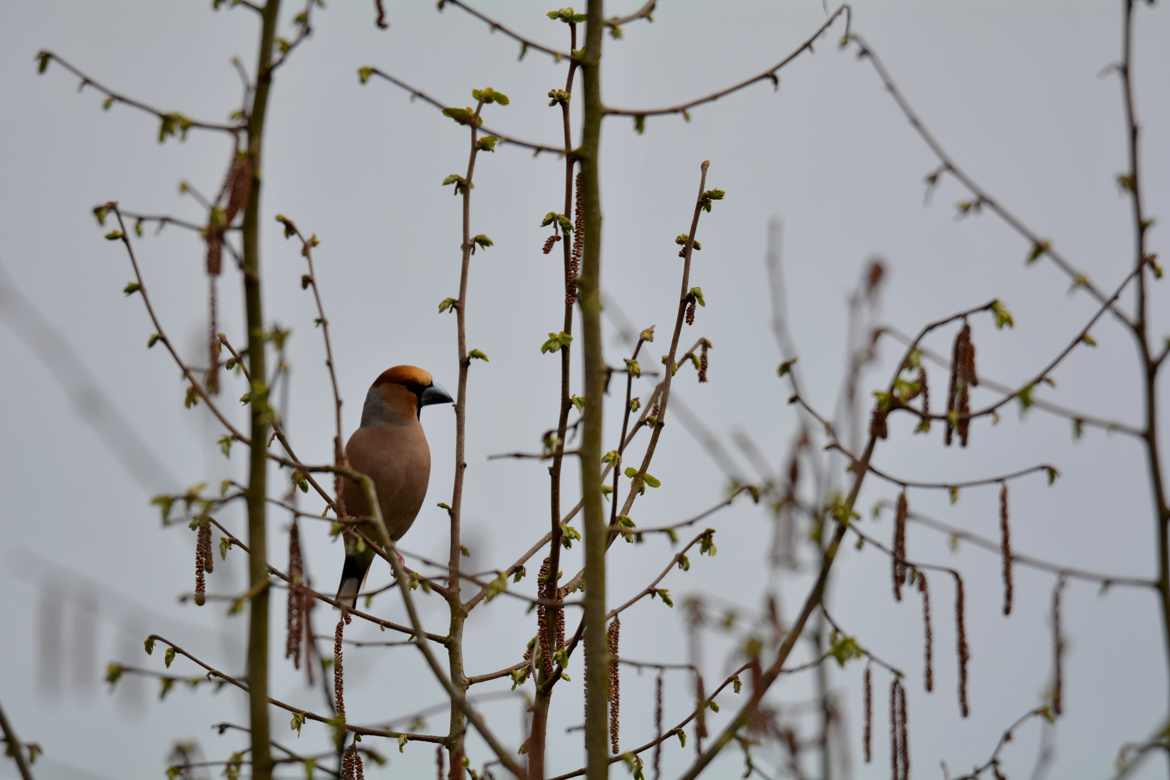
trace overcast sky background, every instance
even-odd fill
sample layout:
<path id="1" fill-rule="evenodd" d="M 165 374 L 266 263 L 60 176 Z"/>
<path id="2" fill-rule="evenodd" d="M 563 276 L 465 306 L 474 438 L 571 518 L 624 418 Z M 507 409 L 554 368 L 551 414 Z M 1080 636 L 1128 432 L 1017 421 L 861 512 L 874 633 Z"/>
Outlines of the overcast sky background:
<path id="1" fill-rule="evenodd" d="M 257 27 L 247 10 L 211 13 L 206 2 L 18 0 L 0 9 L 0 165 L 1 361 L 6 379 L 0 471 L 6 513 L 0 555 L 4 608 L 0 700 L 22 736 L 46 749 L 38 777 L 160 777 L 173 739 L 198 739 L 209 757 L 224 758 L 244 742 L 207 729 L 215 721 L 247 722 L 239 692 L 177 689 L 160 706 L 153 684 L 106 694 L 99 678 L 108 659 L 161 669 L 161 658 L 142 655 L 141 638 L 156 630 L 229 671 L 240 672 L 245 620 L 174 603 L 192 584 L 192 535 L 183 527 L 162 531 L 149 496 L 245 473 L 242 449 L 224 461 L 204 410 L 183 411 L 183 387 L 163 352 L 143 348 L 150 329 L 139 300 L 120 294 L 131 273 L 119 245 L 103 241 L 89 209 L 112 197 L 129 209 L 205 218 L 177 182 L 215 191 L 229 152 L 224 136 L 193 132 L 187 142 L 157 145 L 154 119 L 121 105 L 103 114 L 99 96 L 56 67 L 38 80 L 33 53 L 49 47 L 107 85 L 151 103 L 220 122 L 240 101 L 233 54 L 252 67 Z M 639 326 L 673 324 L 679 269 L 673 237 L 687 228 L 701 159 L 711 159 L 710 183 L 729 194 L 702 223 L 693 279 L 708 300 L 687 336 L 712 339 L 710 384 L 681 373 L 676 390 L 715 431 L 749 430 L 778 469 L 799 419 L 775 373 L 764 259 L 767 219 L 783 219 L 787 307 L 809 393 L 827 410 L 842 376 L 845 297 L 871 255 L 886 257 L 890 271 L 882 318 L 903 330 L 1000 296 L 1016 316 L 1014 331 L 974 321 L 980 373 L 1016 386 L 1053 356 L 1096 310 L 1051 263 L 1025 267 L 1026 243 L 992 215 L 956 222 L 953 203 L 966 195 L 946 181 L 923 207 L 923 178 L 936 164 L 865 64 L 835 46 L 840 27 L 784 72 L 778 95 L 766 83 L 680 118 L 651 119 L 640 137 L 627 119 L 609 119 L 603 136 L 604 289 Z M 456 106 L 470 101 L 469 89 L 489 84 L 511 95 L 512 105 L 487 109 L 494 128 L 557 144 L 560 116 L 544 98 L 564 71 L 536 53 L 517 63 L 517 46 L 453 7 L 438 15 L 430 3 L 389 3 L 390 31 L 374 29 L 372 2 L 336 3 L 314 17 L 315 33 L 278 75 L 269 120 L 263 244 L 268 318 L 292 328 L 291 438 L 309 463 L 329 460 L 332 411 L 310 296 L 298 288 L 303 262 L 271 217 L 280 211 L 321 237 L 317 276 L 334 329 L 347 432 L 355 425 L 368 382 L 390 364 L 419 363 L 452 389 L 456 381 L 455 322 L 435 306 L 458 288 L 459 207 L 439 180 L 466 165 L 466 132 L 384 82 L 360 86 L 354 70 L 371 63 Z M 1126 163 L 1119 81 L 1098 73 L 1120 56 L 1120 2 L 1047 0 L 1024 4 L 857 0 L 853 28 L 868 38 L 943 144 L 975 178 L 1109 291 L 1131 267 L 1130 207 L 1113 182 Z M 534 448 L 556 417 L 557 361 L 538 348 L 561 319 L 560 263 L 541 254 L 540 216 L 560 207 L 561 165 L 504 146 L 477 166 L 472 225 L 496 243 L 472 262 L 468 341 L 492 359 L 472 368 L 464 526 L 476 569 L 507 565 L 547 527 L 547 478 L 534 462 L 486 462 L 488 453 Z M 887 560 L 875 551 L 846 551 L 834 572 L 833 616 L 871 650 L 907 671 L 914 772 L 965 771 L 987 759 L 1005 726 L 1042 700 L 1050 672 L 1048 613 L 1053 577 L 1017 567 L 1016 614 L 1001 617 L 998 557 L 913 527 L 910 556 L 959 566 L 967 578 L 972 717 L 958 718 L 951 585 L 934 578 L 936 692 L 923 692 L 918 601 L 892 603 Z M 1052 489 L 1036 477 L 1011 485 L 1016 550 L 1116 574 L 1153 574 L 1151 503 L 1142 452 L 1133 440 L 1092 430 L 1073 448 L 1068 421 L 1033 412 L 1021 421 L 1013 403 L 996 428 L 977 422 L 969 450 L 943 450 L 940 433 L 913 438 L 909 419 L 898 420 L 874 463 L 898 475 L 950 482 L 1052 461 L 1064 475 Z M 1108 775 L 1120 743 L 1143 740 L 1167 714 L 1163 630 L 1150 593 L 1070 583 L 1066 591 L 1066 715 L 1055 725 L 1053 778 Z M 606 41 L 604 99 L 613 106 L 657 106 L 705 93 L 779 61 L 824 20 L 819 1 L 696 4 L 671 0 L 619 42 Z M 1136 424 L 1141 401 L 1133 340 L 1106 317 L 1094 331 L 1099 347 L 1074 351 L 1041 396 Z M 754 606 L 766 585 L 767 513 L 744 502 L 712 519 L 720 554 L 664 581 L 678 599 L 694 591 Z M 147 284 L 168 330 L 201 361 L 206 301 L 201 244 L 178 229 L 137 241 Z M 1138 4 L 1137 67 L 1148 213 L 1161 218 L 1170 206 L 1167 11 Z M 378 723 L 442 698 L 414 651 L 397 649 L 346 654 L 350 721 Z M 652 469 L 665 485 L 640 499 L 633 516 L 643 526 L 672 522 L 718 501 L 726 480 L 681 426 L 669 426 Z M 502 599 L 475 613 L 468 627 L 468 672 L 479 674 L 516 660 L 534 624 L 518 601 Z M 437 502 L 450 496 L 454 416 L 440 408 L 424 415 L 434 461 L 429 497 L 404 548 L 439 556 L 448 532 Z M 624 620 L 622 655 L 683 661 L 682 614 L 646 600 Z M 862 664 L 831 672 L 845 707 L 855 777 L 886 773 L 885 676 L 877 675 L 874 765 L 860 764 Z M 87 373 L 154 454 L 135 479 L 78 411 L 108 414 L 84 388 Z M 997 533 L 996 490 L 966 490 L 953 508 L 944 495 L 911 494 L 912 507 L 993 538 Z M 658 537 L 639 548 L 618 544 L 610 557 L 609 591 L 614 604 L 643 587 L 672 554 Z M 579 735 L 581 661 L 554 705 L 550 767 L 559 772 L 580 766 Z M 10 291 L 19 288 L 65 336 L 77 359 L 47 367 L 26 340 L 31 322 Z M 651 735 L 653 676 L 623 672 L 623 746 Z M 561 49 L 564 28 L 544 19 L 545 3 L 477 3 L 477 7 Z M 323 591 L 333 587 L 342 552 L 317 525 L 304 526 L 310 571 Z M 415 777 L 434 770 L 431 747 L 385 745 L 392 767 L 370 776 Z M 1041 730 L 1031 723 L 1002 754 L 1009 777 L 1031 772 Z M 319 709 L 320 699 L 285 662 L 274 661 L 273 695 Z M 242 343 L 238 274 L 227 270 L 221 285 L 221 328 Z M 483 705 L 502 737 L 517 745 L 522 708 L 512 699 Z M 308 725 L 299 741 L 274 710 L 274 737 L 308 753 L 324 744 L 324 730 Z M 236 553 L 209 578 L 212 593 L 240 592 L 244 560 Z M 868 508 L 895 491 L 868 479 L 861 501 L 867 530 L 887 539 L 891 523 L 868 520 Z M 772 695 L 788 702 L 809 698 L 812 676 L 785 678 Z M 666 692 L 667 723 L 678 722 L 691 705 L 678 679 Z M 790 575 L 781 586 L 787 615 L 793 615 L 810 577 Z M 887 344 L 866 388 L 883 386 L 898 352 Z M 1154 335 L 1170 330 L 1163 289 L 1154 287 Z M 672 742 L 663 755 L 669 777 L 694 756 Z M 274 560 L 283 567 L 285 517 L 272 513 Z M 713 776 L 738 776 L 742 758 L 729 748 Z M 722 677 L 723 650 L 708 649 L 707 679 Z M 607 355 L 613 363 L 626 351 L 607 322 Z M 441 631 L 446 610 L 428 600 L 424 618 Z M 376 611 L 402 620 L 398 598 L 382 598 Z M 275 599 L 273 636 L 282 637 L 283 598 Z M 220 518 L 243 532 L 242 516 L 226 511 Z M 1165 776 L 1159 757 L 1140 776 Z M 566 572 L 579 565 L 579 546 L 564 559 Z M 318 609 L 317 630 L 327 633 L 333 621 Z M 57 651 L 37 645 L 56 630 Z M 477 766 L 487 752 L 471 739 Z M 931 345 L 949 351 L 949 332 Z M 936 400 L 946 376 L 933 373 Z"/>

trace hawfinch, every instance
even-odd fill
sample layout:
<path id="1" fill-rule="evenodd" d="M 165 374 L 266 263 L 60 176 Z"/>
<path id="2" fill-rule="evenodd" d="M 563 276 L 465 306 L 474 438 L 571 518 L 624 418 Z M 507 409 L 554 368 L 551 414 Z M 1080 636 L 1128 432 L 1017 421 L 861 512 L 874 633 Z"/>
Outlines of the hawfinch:
<path id="1" fill-rule="evenodd" d="M 392 539 L 397 540 L 410 528 L 425 498 L 430 472 L 430 452 L 420 421 L 421 407 L 434 404 L 452 403 L 453 399 L 441 388 L 434 384 L 428 372 L 415 366 L 399 365 L 384 371 L 370 387 L 363 407 L 360 427 L 351 436 L 346 446 L 346 457 L 351 468 L 370 477 L 374 484 L 383 520 Z M 352 609 L 376 554 L 366 545 L 361 550 L 347 542 L 345 559 L 336 599 Z M 342 496 L 346 512 L 353 517 L 372 517 L 363 487 L 355 480 L 345 479 L 342 485 Z M 368 538 L 377 540 L 379 534 L 371 521 L 360 527 Z"/>

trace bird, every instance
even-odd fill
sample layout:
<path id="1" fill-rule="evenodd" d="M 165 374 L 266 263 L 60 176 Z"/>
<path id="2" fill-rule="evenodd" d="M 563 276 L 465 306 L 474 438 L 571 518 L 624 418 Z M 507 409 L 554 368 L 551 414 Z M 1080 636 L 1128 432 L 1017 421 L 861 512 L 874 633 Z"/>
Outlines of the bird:
<path id="1" fill-rule="evenodd" d="M 430 471 L 430 451 L 421 423 L 421 411 L 424 406 L 453 403 L 452 397 L 434 382 L 430 372 L 412 365 L 398 365 L 383 371 L 370 386 L 363 406 L 360 426 L 347 441 L 345 455 L 350 468 L 370 478 L 374 486 L 383 521 L 391 538 L 396 541 L 406 533 L 414 522 L 426 495 Z M 345 556 L 336 601 L 346 609 L 353 609 L 375 556 L 370 547 L 347 537 Z M 359 481 L 344 477 L 341 488 L 343 505 L 347 515 L 368 520 L 357 527 L 369 538 L 376 541 L 379 537 L 365 491 Z"/>

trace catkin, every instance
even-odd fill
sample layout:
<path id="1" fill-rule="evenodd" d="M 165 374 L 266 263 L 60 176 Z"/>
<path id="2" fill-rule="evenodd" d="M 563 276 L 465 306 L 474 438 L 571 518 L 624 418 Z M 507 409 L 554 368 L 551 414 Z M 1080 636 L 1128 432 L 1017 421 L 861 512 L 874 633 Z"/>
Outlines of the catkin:
<path id="1" fill-rule="evenodd" d="M 538 634 L 540 646 L 540 668 L 545 678 L 551 677 L 553 670 L 553 655 L 563 642 L 563 609 L 542 604 L 537 606 L 538 626 Z M 558 593 L 555 584 L 555 574 L 551 570 L 551 558 L 545 557 L 538 575 L 539 592 L 544 600 Z"/>
<path id="2" fill-rule="evenodd" d="M 1009 517 L 1008 490 L 1007 483 L 1002 483 L 999 496 L 1000 518 L 1003 590 L 1003 613 L 1006 617 L 1011 614 L 1013 605 L 1013 558 L 1011 548 Z"/>
<path id="3" fill-rule="evenodd" d="M 342 766 L 342 774 L 343 780 L 364 780 L 364 767 L 362 759 L 356 747 L 356 744 L 351 744 L 344 756 Z"/>
<path id="4" fill-rule="evenodd" d="M 970 657 L 965 622 L 965 597 L 963 580 L 958 573 L 954 571 L 955 591 L 955 605 L 959 683 L 958 693 L 961 714 L 964 719 L 969 716 L 968 683 L 968 666 Z"/>
<path id="5" fill-rule="evenodd" d="M 655 684 L 655 708 L 654 721 L 656 742 L 654 748 L 652 764 L 655 780 L 659 780 L 661 776 L 661 767 L 663 712 L 663 699 L 664 673 L 659 669 Z"/>
<path id="6" fill-rule="evenodd" d="M 344 691 L 343 652 L 344 618 L 339 618 L 335 630 L 333 654 L 334 658 L 333 672 L 334 676 L 334 692 L 336 716 L 343 725 L 346 721 Z"/>
<path id="7" fill-rule="evenodd" d="M 871 763 L 872 759 L 872 675 L 870 666 L 867 662 L 864 673 L 864 726 L 863 737 L 864 759 L 866 763 Z"/>
<path id="8" fill-rule="evenodd" d="M 891 780 L 900 780 L 900 760 L 898 722 L 897 697 L 899 683 L 896 676 L 891 680 L 889 696 L 889 721 L 891 776 Z"/>
<path id="9" fill-rule="evenodd" d="M 303 562 L 299 537 L 299 525 L 294 521 L 289 532 L 289 559 L 288 570 L 289 584 L 287 596 L 286 627 L 286 650 L 285 657 L 292 659 L 294 668 L 300 669 L 305 604 L 303 589 Z"/>
<path id="10" fill-rule="evenodd" d="M 932 692 L 933 688 L 933 635 L 929 589 L 925 573 L 918 572 L 918 586 L 922 599 L 922 605 L 924 629 L 924 687 L 927 692 Z"/>
<path id="11" fill-rule="evenodd" d="M 893 544 L 892 569 L 893 592 L 896 601 L 901 601 L 901 588 L 905 584 L 907 572 L 906 562 L 906 526 L 909 512 L 906 492 L 903 488 L 898 497 L 896 507 Z"/>
<path id="12" fill-rule="evenodd" d="M 210 536 L 209 523 L 201 521 L 197 529 L 197 535 L 195 549 L 195 583 L 194 602 L 200 606 L 204 605 L 206 600 L 206 588 L 205 573 L 208 569 L 206 561 L 209 544 L 205 544 L 205 536 Z"/>
<path id="13" fill-rule="evenodd" d="M 899 745 L 901 780 L 909 780 L 910 768 L 908 732 L 909 734 L 906 695 L 905 689 L 899 682 L 898 690 Z"/>
<path id="14" fill-rule="evenodd" d="M 583 252 L 585 225 L 585 217 L 583 201 L 584 187 L 584 178 L 583 173 L 579 171 L 576 176 L 575 183 L 575 217 L 573 241 L 568 270 L 566 277 L 566 304 L 573 305 L 577 299 L 577 280 L 579 275 Z"/>
<path id="15" fill-rule="evenodd" d="M 608 673 L 609 681 L 609 735 L 611 751 L 615 755 L 619 753 L 620 737 L 620 684 L 619 661 L 620 620 L 617 616 L 608 625 L 607 632 Z"/>

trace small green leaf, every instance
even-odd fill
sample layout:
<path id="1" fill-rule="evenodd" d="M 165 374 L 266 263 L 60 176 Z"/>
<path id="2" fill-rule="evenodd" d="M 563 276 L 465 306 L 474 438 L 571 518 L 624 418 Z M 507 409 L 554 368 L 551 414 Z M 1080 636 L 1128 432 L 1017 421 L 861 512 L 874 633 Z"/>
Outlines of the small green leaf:
<path id="1" fill-rule="evenodd" d="M 996 328 L 1001 329 L 1005 327 L 1014 327 L 1014 320 L 1011 314 L 998 298 L 992 302 L 991 308 L 995 321 Z"/>
<path id="2" fill-rule="evenodd" d="M 300 736 L 305 721 L 305 717 L 304 713 L 298 712 L 294 712 L 291 717 L 290 728 L 297 732 L 298 736 Z"/>
<path id="3" fill-rule="evenodd" d="M 579 24 L 587 21 L 587 15 L 583 13 L 578 13 L 571 7 L 563 8 L 549 11 L 545 14 L 550 20 L 563 22 L 567 24 Z"/>
<path id="4" fill-rule="evenodd" d="M 721 189 L 715 188 L 703 192 L 699 200 L 699 204 L 702 209 L 707 212 L 711 212 L 713 201 L 725 199 L 725 191 Z"/>
<path id="5" fill-rule="evenodd" d="M 442 113 L 446 116 L 452 119 L 460 125 L 478 127 L 482 125 L 483 121 L 481 117 L 477 116 L 475 111 L 469 107 L 447 107 L 442 109 Z"/>
<path id="6" fill-rule="evenodd" d="M 488 356 L 479 349 L 472 349 L 467 353 L 468 360 L 481 360 L 485 362 L 490 362 Z"/>
<path id="7" fill-rule="evenodd" d="M 494 152 L 499 141 L 498 137 L 492 135 L 488 135 L 477 139 L 476 144 L 477 150 L 487 152 Z"/>
<path id="8" fill-rule="evenodd" d="M 510 99 L 504 94 L 490 87 L 485 87 L 484 89 L 472 89 L 472 96 L 474 100 L 487 104 L 495 103 L 504 106 L 509 105 Z"/>
<path id="9" fill-rule="evenodd" d="M 791 372 L 792 368 L 797 362 L 798 358 L 792 358 L 781 363 L 777 370 L 777 374 L 779 377 L 783 377 L 787 375 Z"/>
<path id="10" fill-rule="evenodd" d="M 144 649 L 147 655 L 152 655 L 156 639 L 152 636 L 150 636 L 145 639 L 144 644 Z"/>
<path id="11" fill-rule="evenodd" d="M 447 297 L 442 300 L 438 306 L 438 313 L 444 313 L 448 311 L 454 311 L 458 303 L 455 298 Z"/>
<path id="12" fill-rule="evenodd" d="M 829 653 L 837 662 L 839 666 L 843 668 L 850 660 L 863 657 L 864 653 L 854 638 L 834 631 L 832 635 Z"/>
<path id="13" fill-rule="evenodd" d="M 367 84 L 370 78 L 375 72 L 375 68 L 371 66 L 363 66 L 358 68 L 357 72 L 359 78 L 359 82 L 363 85 Z"/>
<path id="14" fill-rule="evenodd" d="M 494 242 L 486 234 L 478 234 L 472 238 L 472 242 L 477 246 L 485 249 L 493 246 Z"/>
<path id="15" fill-rule="evenodd" d="M 1021 407 L 1021 411 L 1027 411 L 1034 404 L 1033 393 L 1036 385 L 1032 383 L 1020 389 L 1017 394 L 1017 397 Z"/>
<path id="16" fill-rule="evenodd" d="M 564 332 L 549 332 L 548 337 L 542 345 L 540 350 L 542 354 L 557 352 L 570 345 L 573 339 L 571 334 Z"/>
<path id="17" fill-rule="evenodd" d="M 176 655 L 176 651 L 174 647 L 168 646 L 166 649 L 164 656 L 164 664 L 166 668 L 170 667 Z"/>

